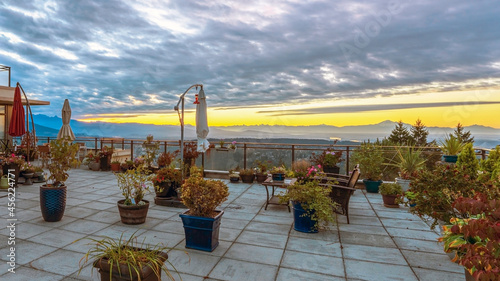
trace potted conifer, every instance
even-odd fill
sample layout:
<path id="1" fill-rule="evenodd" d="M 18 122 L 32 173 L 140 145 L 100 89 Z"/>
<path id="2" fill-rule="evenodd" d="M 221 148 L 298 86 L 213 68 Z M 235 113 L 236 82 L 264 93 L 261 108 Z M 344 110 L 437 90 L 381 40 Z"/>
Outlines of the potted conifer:
<path id="1" fill-rule="evenodd" d="M 368 142 L 363 144 L 353 152 L 351 163 L 359 164 L 362 175 L 364 179 L 363 182 L 365 185 L 366 191 L 372 193 L 378 193 L 379 187 L 382 182 L 382 178 L 383 166 L 384 159 L 382 149 L 377 145 Z"/>
<path id="2" fill-rule="evenodd" d="M 79 148 L 79 144 L 71 144 L 70 139 L 60 139 L 51 141 L 50 145 L 51 153 L 51 163 L 47 166 L 50 173 L 47 184 L 41 185 L 40 188 L 40 206 L 43 217 L 45 221 L 52 222 L 60 221 L 64 215 L 66 200 L 66 193 L 67 189 L 65 182 L 69 176 L 67 172 L 72 167 L 79 165 L 79 161 L 76 155 L 77 155 Z"/>

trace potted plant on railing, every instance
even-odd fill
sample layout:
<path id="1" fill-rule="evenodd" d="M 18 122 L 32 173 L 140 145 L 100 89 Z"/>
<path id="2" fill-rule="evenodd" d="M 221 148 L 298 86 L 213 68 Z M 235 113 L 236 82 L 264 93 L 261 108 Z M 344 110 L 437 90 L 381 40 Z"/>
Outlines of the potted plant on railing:
<path id="1" fill-rule="evenodd" d="M 143 199 L 145 194 L 149 191 L 151 184 L 152 177 L 147 169 L 142 165 L 134 169 L 128 170 L 123 173 L 115 173 L 118 182 L 118 186 L 122 192 L 125 199 L 119 200 L 117 204 L 122 223 L 127 224 L 141 224 L 145 222 L 149 206 L 149 201 Z"/>
<path id="2" fill-rule="evenodd" d="M 275 181 L 284 181 L 286 174 L 286 168 L 282 166 L 274 166 L 270 171 L 270 172 L 272 175 L 272 180 Z"/>
<path id="3" fill-rule="evenodd" d="M 320 154 L 317 154 L 313 153 L 310 158 L 312 163 L 316 165 L 320 165 L 325 173 L 332 173 L 339 174 L 340 170 L 340 168 L 338 164 L 343 161 L 342 158 L 342 151 L 336 151 L 329 148 L 325 150 Z"/>
<path id="4" fill-rule="evenodd" d="M 111 158 L 114 151 L 114 148 L 106 146 L 104 146 L 98 154 L 100 159 L 100 169 L 103 171 L 109 171 L 110 169 Z"/>
<path id="5" fill-rule="evenodd" d="M 181 182 L 181 171 L 175 168 L 175 166 L 168 166 L 170 167 L 165 167 L 158 170 L 152 180 L 154 186 L 155 192 L 157 197 L 171 198 L 172 197 L 177 198 L 178 194 L 177 190 L 180 188 Z"/>
<path id="6" fill-rule="evenodd" d="M 398 148 L 396 154 L 397 160 L 388 159 L 388 163 L 384 163 L 387 165 L 397 167 L 399 170 L 399 176 L 396 181 L 402 188 L 403 192 L 405 192 L 409 189 L 411 180 L 415 177 L 418 171 L 423 168 L 426 161 L 421 155 L 421 150 L 414 148 Z"/>
<path id="7" fill-rule="evenodd" d="M 191 170 L 191 174 L 190 178 L 186 179 L 181 188 L 181 200 L 189 210 L 180 215 L 184 226 L 186 241 L 186 248 L 190 248 L 210 252 L 216 248 L 218 244 L 220 223 L 224 211 L 216 209 L 220 204 L 227 200 L 229 193 L 227 185 L 222 181 L 218 180 L 204 179 L 199 169 L 194 166 Z"/>
<path id="8" fill-rule="evenodd" d="M 139 244 L 138 238 L 135 234 L 138 230 L 125 240 L 122 234 L 118 239 L 106 236 L 100 239 L 90 238 L 85 238 L 79 239 L 73 242 L 74 243 L 84 239 L 89 239 L 93 245 L 79 262 L 79 267 L 78 276 L 90 260 L 95 268 L 99 270 L 101 280 L 128 281 L 137 281 L 141 280 L 156 281 L 161 281 L 162 271 L 170 280 L 174 280 L 173 276 L 169 269 L 165 266 L 165 262 L 169 263 L 177 273 L 176 269 L 168 260 L 168 256 L 167 252 L 169 248 L 160 243 L 153 246 L 146 244 L 144 240 Z"/>
<path id="9" fill-rule="evenodd" d="M 455 256 L 454 261 L 465 267 L 466 280 L 478 280 L 482 281 L 497 280 L 500 275 L 500 201 L 498 198 L 494 199 L 490 199 L 485 195 L 481 193 L 476 193 L 473 198 L 460 197 L 455 200 L 452 206 L 462 215 L 450 218 L 451 225 L 447 225 L 443 226 L 443 235 L 438 240 L 444 243 L 444 250 L 448 253 L 453 252 Z"/>
<path id="10" fill-rule="evenodd" d="M 41 185 L 40 188 L 40 206 L 43 217 L 45 221 L 52 222 L 60 221 L 64 214 L 65 209 L 67 188 L 65 182 L 69 176 L 67 172 L 73 165 L 79 165 L 79 161 L 76 155 L 77 155 L 79 148 L 78 144 L 71 144 L 69 139 L 60 139 L 51 141 L 51 163 L 47 166 L 50 173 L 47 184 Z"/>
<path id="11" fill-rule="evenodd" d="M 283 203 L 292 202 L 294 214 L 294 228 L 296 231 L 310 233 L 316 233 L 322 227 L 326 225 L 330 222 L 334 222 L 334 210 L 336 203 L 334 203 L 329 195 L 331 191 L 331 188 L 325 185 L 321 185 L 316 181 L 309 181 L 301 184 L 297 183 L 287 187 L 287 193 L 281 193 L 280 202 Z"/>
<path id="12" fill-rule="evenodd" d="M 377 145 L 367 142 L 369 143 L 363 143 L 360 147 L 355 150 L 353 154 L 351 163 L 358 164 L 360 165 L 361 174 L 364 178 L 363 182 L 365 185 L 366 191 L 372 193 L 378 193 L 379 186 L 382 182 L 382 178 L 383 166 L 384 159 L 382 149 Z"/>
<path id="13" fill-rule="evenodd" d="M 450 163 L 456 163 L 459 154 L 463 148 L 465 144 L 461 142 L 458 138 L 453 135 L 449 135 L 451 136 L 446 136 L 444 140 L 440 142 L 440 149 L 442 150 L 443 154 L 443 158 L 445 162 Z"/>
<path id="14" fill-rule="evenodd" d="M 254 174 L 254 170 L 252 169 L 240 169 L 239 171 L 239 175 L 243 183 L 253 183 L 255 177 Z"/>
<path id="15" fill-rule="evenodd" d="M 89 169 L 93 171 L 99 171 L 100 169 L 100 165 L 99 160 L 100 162 L 100 157 L 97 155 L 95 155 L 91 152 L 88 152 L 83 160 L 82 164 L 87 165 L 88 165 Z"/>
<path id="16" fill-rule="evenodd" d="M 396 202 L 396 198 L 397 199 L 402 196 L 403 191 L 400 185 L 396 183 L 382 183 L 379 187 L 379 193 L 382 195 L 384 206 L 390 208 L 399 208 L 399 204 L 397 203 Z"/>

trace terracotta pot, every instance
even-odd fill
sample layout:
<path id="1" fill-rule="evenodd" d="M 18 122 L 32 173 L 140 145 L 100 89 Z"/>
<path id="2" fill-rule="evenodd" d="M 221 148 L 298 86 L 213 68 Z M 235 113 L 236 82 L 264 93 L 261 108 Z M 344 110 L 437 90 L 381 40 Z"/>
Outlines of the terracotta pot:
<path id="1" fill-rule="evenodd" d="M 253 183 L 255 175 L 254 177 L 253 173 L 252 175 L 240 175 L 240 177 L 243 183 Z"/>
<path id="2" fill-rule="evenodd" d="M 262 183 L 263 182 L 267 179 L 268 175 L 266 174 L 256 174 L 256 179 L 258 183 Z"/>
<path id="3" fill-rule="evenodd" d="M 399 208 L 399 203 L 398 205 L 395 201 L 398 196 L 399 195 L 382 195 L 383 200 L 384 204 L 384 206 L 391 208 Z"/>
<path id="4" fill-rule="evenodd" d="M 120 171 L 120 163 L 111 163 L 111 169 L 113 172 L 117 172 Z"/>
<path id="5" fill-rule="evenodd" d="M 127 224 L 140 224 L 145 223 L 149 207 L 149 201 L 143 200 L 146 204 L 142 205 L 124 205 L 125 200 L 119 200 L 117 203 L 122 223 Z"/>

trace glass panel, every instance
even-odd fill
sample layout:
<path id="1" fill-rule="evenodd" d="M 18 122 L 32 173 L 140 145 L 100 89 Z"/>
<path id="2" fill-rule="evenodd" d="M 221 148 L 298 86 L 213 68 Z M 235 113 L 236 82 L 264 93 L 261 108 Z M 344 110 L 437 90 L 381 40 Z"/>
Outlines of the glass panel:
<path id="1" fill-rule="evenodd" d="M 5 134 L 5 115 L 0 115 L 0 138 L 4 139 L 6 137 Z M 4 108 L 3 106 L 2 108 Z"/>

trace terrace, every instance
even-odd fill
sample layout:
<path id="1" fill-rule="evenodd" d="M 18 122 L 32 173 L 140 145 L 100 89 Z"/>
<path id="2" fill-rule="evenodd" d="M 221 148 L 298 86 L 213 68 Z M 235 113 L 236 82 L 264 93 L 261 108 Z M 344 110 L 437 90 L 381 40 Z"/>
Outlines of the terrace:
<path id="1" fill-rule="evenodd" d="M 40 213 L 38 184 L 30 186 L 20 185 L 16 191 L 16 274 L 7 273 L 9 231 L 5 227 L 0 231 L 3 242 L 0 248 L 1 257 L 0 280 L 98 280 L 97 272 L 91 273 L 91 267 L 87 266 L 77 275 L 79 261 L 90 246 L 83 241 L 71 243 L 80 238 L 105 236 L 118 237 L 123 233 L 127 236 L 136 231 L 150 243 L 162 242 L 173 248 L 169 253 L 169 260 L 177 269 L 184 280 L 464 280 L 464 271 L 462 267 L 452 262 L 437 241 L 438 234 L 418 217 L 410 214 L 406 208 L 392 209 L 384 207 L 379 194 L 370 194 L 360 189 L 351 197 L 350 214 L 351 223 L 347 225 L 345 216 L 337 216 L 337 223 L 328 230 L 313 234 L 301 233 L 293 230 L 293 218 L 285 206 L 269 206 L 268 211 L 264 210 L 265 190 L 261 184 L 228 183 L 231 197 L 220 207 L 225 211 L 220 231 L 220 245 L 212 253 L 185 249 L 183 228 L 178 214 L 185 210 L 151 204 L 146 223 L 138 226 L 121 224 L 116 203 L 122 197 L 114 175 L 110 172 L 94 172 L 82 167 L 69 172 L 66 212 L 62 220 L 54 223 L 44 222 Z M 8 218 L 7 198 L 1 194 L 0 216 Z M 146 197 L 152 203 L 154 194 Z"/>

